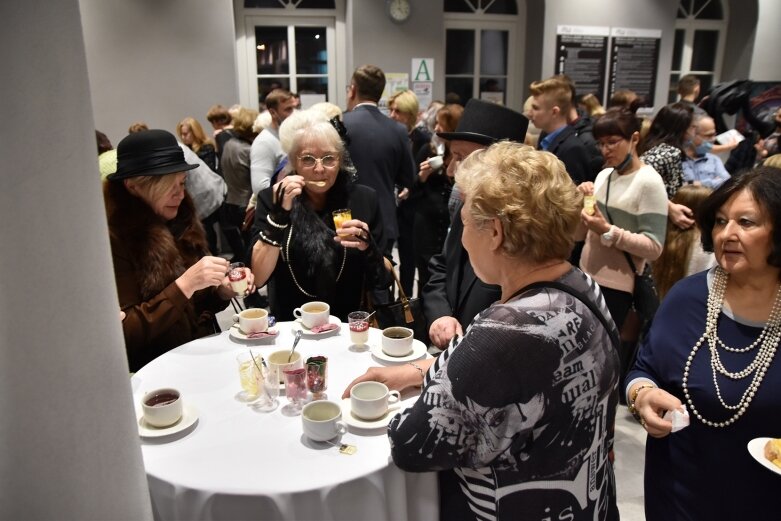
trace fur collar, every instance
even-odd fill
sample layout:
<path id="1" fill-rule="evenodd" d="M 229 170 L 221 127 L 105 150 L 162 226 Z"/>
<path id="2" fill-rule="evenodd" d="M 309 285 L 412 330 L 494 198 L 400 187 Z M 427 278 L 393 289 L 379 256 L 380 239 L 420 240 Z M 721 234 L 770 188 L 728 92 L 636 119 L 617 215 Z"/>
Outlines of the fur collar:
<path id="1" fill-rule="evenodd" d="M 135 275 L 142 300 L 146 300 L 158 294 L 202 257 L 208 254 L 208 248 L 203 227 L 198 219 L 190 196 L 186 195 L 175 218 L 168 222 L 157 216 L 144 201 L 128 192 L 123 183 L 107 181 L 104 185 L 104 193 L 109 229 L 115 256 L 118 248 L 126 254 L 135 269 Z"/>

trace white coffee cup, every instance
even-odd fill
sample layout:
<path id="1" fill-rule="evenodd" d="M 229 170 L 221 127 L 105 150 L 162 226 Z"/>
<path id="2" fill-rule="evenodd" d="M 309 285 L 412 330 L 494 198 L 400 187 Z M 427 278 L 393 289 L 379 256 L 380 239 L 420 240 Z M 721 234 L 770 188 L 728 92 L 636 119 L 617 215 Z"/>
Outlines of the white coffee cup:
<path id="1" fill-rule="evenodd" d="M 383 417 L 389 409 L 389 404 L 398 404 L 400 399 L 400 395 L 398 391 L 390 391 L 386 385 L 380 382 L 372 381 L 365 381 L 357 384 L 353 386 L 350 392 L 351 411 L 354 416 L 366 420 L 374 420 Z"/>
<path id="2" fill-rule="evenodd" d="M 304 434 L 313 441 L 328 441 L 346 432 L 347 428 L 344 422 L 341 421 L 342 417 L 341 408 L 339 404 L 331 401 L 321 400 L 308 403 L 304 406 L 301 414 Z"/>
<path id="3" fill-rule="evenodd" d="M 292 357 L 290 355 L 290 350 L 279 350 L 271 353 L 266 359 L 269 366 L 269 370 L 276 374 L 276 378 L 280 384 L 284 384 L 284 375 L 283 371 L 287 370 L 300 369 L 304 367 L 302 357 L 298 351 L 293 352 Z"/>
<path id="4" fill-rule="evenodd" d="M 401 327 L 389 327 L 382 331 L 381 347 L 383 352 L 388 355 L 395 357 L 401 357 L 409 355 L 413 349 L 413 345 L 414 333 L 412 329 Z"/>
<path id="5" fill-rule="evenodd" d="M 430 167 L 433 171 L 439 170 L 443 165 L 444 161 L 442 156 L 438 155 L 432 157 L 428 159 L 428 163 Z"/>
<path id="6" fill-rule="evenodd" d="M 327 324 L 330 316 L 330 307 L 327 303 L 319 301 L 313 301 L 305 304 L 299 308 L 295 308 L 293 311 L 294 316 L 300 319 L 303 326 L 309 329 Z"/>
<path id="7" fill-rule="evenodd" d="M 250 308 L 233 315 L 233 320 L 238 323 L 241 331 L 246 334 L 265 332 L 268 330 L 268 313 L 265 309 L 257 308 Z"/>
<path id="8" fill-rule="evenodd" d="M 170 426 L 179 421 L 183 413 L 183 401 L 178 390 L 171 388 L 161 388 L 149 392 L 144 395 L 141 405 L 145 422 L 154 427 L 162 428 Z"/>

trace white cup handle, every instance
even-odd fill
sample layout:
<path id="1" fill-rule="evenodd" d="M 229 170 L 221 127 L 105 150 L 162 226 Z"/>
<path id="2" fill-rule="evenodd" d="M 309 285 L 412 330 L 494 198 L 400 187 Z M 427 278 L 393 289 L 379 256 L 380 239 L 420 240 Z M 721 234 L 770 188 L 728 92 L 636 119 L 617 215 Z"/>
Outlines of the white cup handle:
<path id="1" fill-rule="evenodd" d="M 302 316 L 302 312 L 301 308 L 296 308 L 293 310 L 293 314 L 295 317 L 300 319 Z"/>
<path id="2" fill-rule="evenodd" d="M 399 391 L 394 390 L 390 390 L 392 391 L 389 391 L 388 402 L 390 404 L 394 404 L 400 401 L 400 395 Z"/>
<path id="3" fill-rule="evenodd" d="M 240 318 L 238 314 L 234 314 L 233 317 L 233 319 L 234 323 L 238 323 Z"/>
<path id="4" fill-rule="evenodd" d="M 336 430 L 338 435 L 342 435 L 346 433 L 347 431 L 347 427 L 345 423 L 341 421 L 337 421 L 339 422 L 336 422 Z"/>

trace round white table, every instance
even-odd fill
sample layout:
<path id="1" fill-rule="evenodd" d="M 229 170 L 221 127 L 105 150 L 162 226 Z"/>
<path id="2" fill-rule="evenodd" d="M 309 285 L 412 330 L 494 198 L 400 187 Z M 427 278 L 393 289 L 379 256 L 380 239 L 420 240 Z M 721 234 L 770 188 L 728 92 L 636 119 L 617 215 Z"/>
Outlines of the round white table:
<path id="1" fill-rule="evenodd" d="M 385 428 L 367 430 L 350 427 L 340 441 L 358 447 L 354 455 L 341 454 L 337 447 L 308 440 L 303 434 L 300 416 L 285 416 L 281 410 L 288 399 L 281 393 L 279 407 L 271 413 L 258 412 L 242 400 L 236 356 L 249 348 L 265 356 L 274 351 L 292 347 L 294 322 L 277 324 L 279 334 L 275 338 L 252 341 L 237 340 L 226 332 L 194 341 L 174 349 L 144 367 L 131 378 L 135 405 L 140 418 L 140 402 L 144 393 L 160 387 L 174 387 L 181 391 L 185 406 L 196 408 L 198 420 L 191 427 L 165 437 L 142 437 L 142 450 L 156 520 L 211 520 L 243 519 L 264 520 L 430 520 L 438 518 L 438 493 L 435 473 L 414 474 L 401 471 L 392 462 Z M 328 399 L 339 402 L 347 384 L 372 365 L 393 365 L 375 356 L 370 349 L 359 350 L 350 344 L 348 326 L 342 323 L 340 331 L 318 336 L 304 335 L 297 348 L 303 358 L 319 355 L 328 356 Z M 379 330 L 372 329 L 368 346 L 376 346 L 380 338 Z M 409 406 L 417 397 L 404 395 L 401 406 Z"/>

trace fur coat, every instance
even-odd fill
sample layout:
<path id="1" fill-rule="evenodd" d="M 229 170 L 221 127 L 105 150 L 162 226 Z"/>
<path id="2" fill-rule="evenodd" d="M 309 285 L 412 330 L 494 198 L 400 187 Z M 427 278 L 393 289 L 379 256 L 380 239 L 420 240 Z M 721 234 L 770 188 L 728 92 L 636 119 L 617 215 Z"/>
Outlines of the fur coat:
<path id="1" fill-rule="evenodd" d="M 208 252 L 204 231 L 196 215 L 192 201 L 188 195 L 182 202 L 176 218 L 168 222 L 157 216 L 144 201 L 128 192 L 123 183 L 107 181 L 104 186 L 104 193 L 114 268 L 120 307 L 128 315 L 122 323 L 130 369 L 135 372 L 151 360 L 173 348 L 216 331 L 214 313 L 225 308 L 228 302 L 218 297 L 213 287 L 197 292 L 188 300 L 175 283 L 176 279 Z"/>

